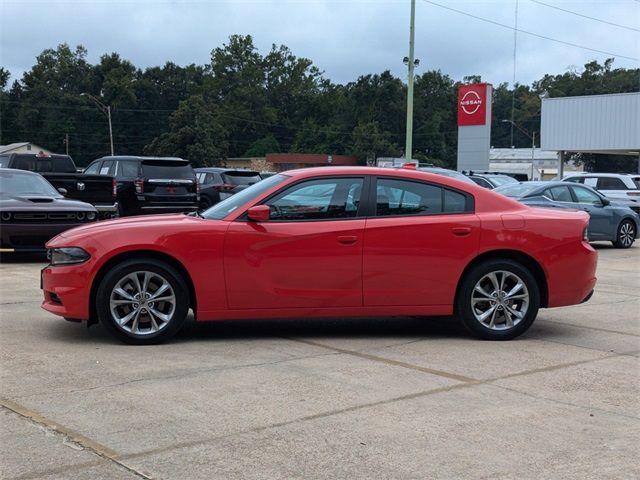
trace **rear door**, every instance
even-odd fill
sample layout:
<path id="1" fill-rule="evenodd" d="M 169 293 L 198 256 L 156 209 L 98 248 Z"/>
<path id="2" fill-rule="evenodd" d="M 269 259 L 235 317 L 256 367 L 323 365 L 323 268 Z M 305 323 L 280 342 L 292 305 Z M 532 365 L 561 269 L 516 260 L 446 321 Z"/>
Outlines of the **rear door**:
<path id="1" fill-rule="evenodd" d="M 242 217 L 232 223 L 226 234 L 224 252 L 224 263 L 229 309 L 328 308 L 343 307 L 360 307 L 362 303 L 362 252 L 365 221 L 358 210 L 364 177 L 327 177 L 322 179 L 305 180 L 283 189 L 265 202 L 271 209 L 271 220 L 259 223 Z"/>
<path id="2" fill-rule="evenodd" d="M 365 234 L 363 257 L 363 293 L 365 306 L 380 306 L 403 305 L 409 306 L 430 305 L 451 305 L 458 281 L 466 265 L 477 254 L 480 235 L 480 221 L 474 212 L 473 197 L 467 193 L 444 187 L 438 184 L 413 180 L 379 177 L 371 198 L 376 204 L 375 216 L 367 220 Z"/>

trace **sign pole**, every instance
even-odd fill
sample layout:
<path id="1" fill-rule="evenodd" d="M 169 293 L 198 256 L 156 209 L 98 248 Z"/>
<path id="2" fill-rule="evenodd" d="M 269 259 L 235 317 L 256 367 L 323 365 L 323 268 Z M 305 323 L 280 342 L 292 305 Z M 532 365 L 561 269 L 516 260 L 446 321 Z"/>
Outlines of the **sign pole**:
<path id="1" fill-rule="evenodd" d="M 415 0 L 411 0 L 410 32 L 409 49 L 408 74 L 407 93 L 407 109 L 406 132 L 405 159 L 408 163 L 412 158 L 412 141 L 413 119 L 413 102 L 414 66 L 414 34 L 415 12 Z"/>

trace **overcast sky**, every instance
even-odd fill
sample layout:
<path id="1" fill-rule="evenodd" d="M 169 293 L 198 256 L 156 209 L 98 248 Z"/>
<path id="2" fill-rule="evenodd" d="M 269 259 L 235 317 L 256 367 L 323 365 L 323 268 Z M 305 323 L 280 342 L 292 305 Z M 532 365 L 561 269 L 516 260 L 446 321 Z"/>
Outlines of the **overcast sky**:
<path id="1" fill-rule="evenodd" d="M 89 59 L 93 64 L 105 53 L 116 52 L 139 67 L 161 65 L 168 61 L 184 65 L 209 63 L 211 49 L 224 44 L 230 34 L 251 34 L 261 53 L 265 54 L 273 43 L 289 45 L 295 55 L 308 57 L 334 82 L 346 83 L 363 74 L 376 73 L 389 69 L 396 75 L 405 77 L 407 71 L 401 60 L 408 52 L 410 0 L 11 0 L 0 0 L 0 64 L 12 72 L 12 82 L 34 64 L 36 56 L 43 50 L 65 42 L 73 46 L 81 44 L 88 48 Z M 580 68 L 588 61 L 616 56 L 616 67 L 639 68 L 640 61 L 619 56 L 640 58 L 640 0 L 539 0 L 546 4 L 619 25 L 615 26 L 551 8 L 533 0 L 518 0 L 518 29 L 609 53 L 599 53 L 518 33 L 516 82 L 529 84 L 546 73 L 559 74 L 570 68 Z M 484 80 L 496 84 L 512 81 L 514 34 L 512 30 L 443 8 L 425 0 L 416 0 L 416 57 L 421 60 L 417 73 L 436 68 L 458 80 L 466 75 L 479 74 Z M 438 4 L 506 25 L 514 26 L 516 0 L 433 0 Z"/>

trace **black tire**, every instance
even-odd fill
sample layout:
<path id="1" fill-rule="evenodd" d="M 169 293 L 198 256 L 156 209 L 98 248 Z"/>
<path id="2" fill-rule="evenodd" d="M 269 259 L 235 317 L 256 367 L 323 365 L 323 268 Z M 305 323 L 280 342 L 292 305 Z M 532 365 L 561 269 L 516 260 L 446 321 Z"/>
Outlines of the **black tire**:
<path id="1" fill-rule="evenodd" d="M 535 319 L 540 305 L 540 290 L 536 280 L 529 270 L 519 263 L 508 259 L 492 259 L 484 261 L 473 267 L 467 272 L 461 282 L 456 301 L 456 314 L 470 333 L 477 338 L 489 340 L 510 340 L 524 333 L 531 326 Z M 493 282 L 489 279 L 492 272 L 496 274 L 496 280 L 500 286 L 500 281 L 504 282 L 502 288 L 497 288 L 495 297 L 492 290 Z M 518 279 L 525 286 L 514 291 Z M 489 324 L 483 322 L 478 318 L 488 313 L 486 320 Z M 478 293 L 476 286 L 480 287 L 485 294 Z M 512 311 L 522 314 L 522 318 L 518 318 Z M 509 297 L 504 294 L 513 291 L 513 296 Z M 526 306 L 524 298 L 520 298 L 527 293 Z"/>
<path id="2" fill-rule="evenodd" d="M 616 240 L 612 241 L 614 247 L 623 249 L 630 248 L 633 244 L 637 235 L 635 222 L 629 219 L 624 219 L 619 225 L 616 231 Z"/>
<path id="3" fill-rule="evenodd" d="M 199 204 L 199 210 L 202 211 L 206 210 L 211 207 L 211 204 L 208 198 L 201 198 Z"/>
<path id="4" fill-rule="evenodd" d="M 110 333 L 123 342 L 131 344 L 144 345 L 161 343 L 173 337 L 183 325 L 189 309 L 189 294 L 185 281 L 180 273 L 164 262 L 150 258 L 138 258 L 124 261 L 111 268 L 101 281 L 96 294 L 96 311 L 101 322 Z M 133 279 L 135 272 L 139 285 L 143 286 L 147 273 L 150 274 L 146 291 L 150 295 L 161 290 L 166 284 L 170 286 L 158 294 L 160 299 L 170 298 L 166 301 L 158 301 L 154 304 L 154 298 L 149 298 L 134 304 L 128 299 L 140 294 L 139 289 L 135 288 Z M 131 320 L 120 324 L 114 315 L 120 315 L 124 321 L 132 311 L 134 312 Z M 113 291 L 118 284 L 130 297 L 125 297 Z M 123 304 L 111 309 L 112 295 L 114 300 Z M 172 299 L 163 294 L 172 295 Z M 156 312 L 157 317 L 150 312 Z M 134 309 L 140 314 L 135 314 Z"/>

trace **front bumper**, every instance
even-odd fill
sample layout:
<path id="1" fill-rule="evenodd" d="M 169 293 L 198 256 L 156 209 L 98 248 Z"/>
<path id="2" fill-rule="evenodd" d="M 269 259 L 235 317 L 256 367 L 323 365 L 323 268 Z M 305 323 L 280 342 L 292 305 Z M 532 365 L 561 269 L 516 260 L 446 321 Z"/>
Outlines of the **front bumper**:
<path id="1" fill-rule="evenodd" d="M 90 290 L 92 281 L 88 264 L 91 260 L 82 264 L 63 266 L 46 266 L 41 272 L 41 287 L 44 297 L 41 307 L 48 312 L 64 317 L 85 320 L 89 319 L 89 304 Z"/>

